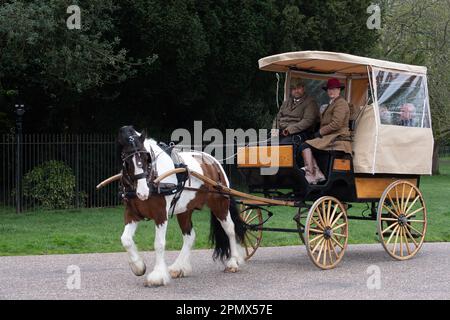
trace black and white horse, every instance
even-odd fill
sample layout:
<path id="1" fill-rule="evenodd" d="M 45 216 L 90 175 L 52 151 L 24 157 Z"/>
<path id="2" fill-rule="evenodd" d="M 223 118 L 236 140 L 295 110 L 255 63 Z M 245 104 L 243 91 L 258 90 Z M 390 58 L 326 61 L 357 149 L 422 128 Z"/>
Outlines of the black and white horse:
<path id="1" fill-rule="evenodd" d="M 226 265 L 225 271 L 232 272 L 237 272 L 245 257 L 244 251 L 241 245 L 246 230 L 240 218 L 236 205 L 230 196 L 214 192 L 211 186 L 192 176 L 185 183 L 186 189 L 181 189 L 179 195 L 171 194 L 166 195 L 156 192 L 155 188 L 150 188 L 153 179 L 175 168 L 174 160 L 154 140 L 146 138 L 145 133 L 140 134 L 131 126 L 126 126 L 119 129 L 118 142 L 123 163 L 122 176 L 122 184 L 126 190 L 135 192 L 136 197 L 130 197 L 125 201 L 126 205 L 124 214 L 125 228 L 121 238 L 122 244 L 128 253 L 130 266 L 134 274 L 138 276 L 144 275 L 146 271 L 146 266 L 138 251 L 133 238 L 140 221 L 147 219 L 154 219 L 156 231 L 154 246 L 156 261 L 153 271 L 147 275 L 145 285 L 165 285 L 169 283 L 171 278 L 185 277 L 191 274 L 190 252 L 195 240 L 195 233 L 191 220 L 192 213 L 206 205 L 211 209 L 211 238 L 215 244 L 214 258 L 220 258 Z M 201 152 L 179 152 L 178 156 L 191 172 L 195 171 L 228 187 L 229 181 L 220 163 L 211 155 Z M 168 267 L 164 258 L 166 235 L 169 213 L 176 216 L 183 235 L 183 245 L 179 255 L 173 264 Z M 178 181 L 175 174 L 162 179 L 162 183 L 177 185 Z M 172 201 L 176 195 L 178 199 L 172 207 Z"/>

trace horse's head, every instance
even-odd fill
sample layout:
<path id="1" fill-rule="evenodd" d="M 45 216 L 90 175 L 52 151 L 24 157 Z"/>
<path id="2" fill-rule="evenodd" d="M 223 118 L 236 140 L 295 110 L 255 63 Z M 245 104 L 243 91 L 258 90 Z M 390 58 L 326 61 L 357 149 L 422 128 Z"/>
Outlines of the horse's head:
<path id="1" fill-rule="evenodd" d="M 123 177 L 125 178 L 124 181 L 128 181 L 128 186 L 136 190 L 137 197 L 141 200 L 146 200 L 149 196 L 149 188 L 147 182 L 149 175 L 152 158 L 149 152 L 145 147 L 144 144 L 146 137 L 145 131 L 141 135 L 131 126 L 125 126 L 119 129 L 118 139 L 117 140 L 123 165 L 122 172 Z"/>

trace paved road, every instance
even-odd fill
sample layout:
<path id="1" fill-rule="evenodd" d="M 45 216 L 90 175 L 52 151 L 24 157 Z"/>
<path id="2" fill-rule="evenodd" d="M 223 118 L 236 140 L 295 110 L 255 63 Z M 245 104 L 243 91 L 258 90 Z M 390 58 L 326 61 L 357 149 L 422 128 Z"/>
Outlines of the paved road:
<path id="1" fill-rule="evenodd" d="M 450 299 L 450 243 L 434 243 L 425 245 L 413 260 L 400 262 L 393 260 L 387 255 L 379 244 L 371 245 L 350 245 L 342 262 L 336 269 L 325 271 L 318 270 L 310 261 L 303 246 L 268 248 L 260 248 L 253 258 L 236 274 L 225 274 L 220 263 L 211 261 L 211 250 L 194 250 L 192 258 L 194 273 L 191 277 L 173 280 L 167 287 L 148 288 L 143 286 L 144 277 L 135 277 L 130 271 L 125 253 L 0 257 L 0 299 L 195 299 L 364 299 Z M 80 267 L 81 281 L 80 289 L 68 290 L 66 281 L 70 275 L 66 272 L 69 265 L 76 265 Z M 367 273 L 370 266 L 376 266 L 380 269 L 381 289 L 368 289 L 367 282 L 372 273 Z M 154 252 L 145 252 L 143 255 L 148 267 L 153 265 Z M 176 258 L 177 252 L 167 252 L 167 259 L 170 263 Z"/>

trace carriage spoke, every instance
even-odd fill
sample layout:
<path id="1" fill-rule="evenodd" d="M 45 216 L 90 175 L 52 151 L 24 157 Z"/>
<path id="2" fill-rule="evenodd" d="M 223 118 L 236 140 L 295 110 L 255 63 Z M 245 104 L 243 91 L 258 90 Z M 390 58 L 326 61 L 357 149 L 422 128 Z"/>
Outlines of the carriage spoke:
<path id="1" fill-rule="evenodd" d="M 408 220 L 408 222 L 425 223 L 425 220 Z"/>
<path id="2" fill-rule="evenodd" d="M 327 217 L 328 225 L 331 225 L 330 215 L 331 207 L 332 203 L 331 200 L 329 200 L 327 210 Z"/>
<path id="3" fill-rule="evenodd" d="M 395 185 L 396 200 L 397 206 L 397 212 L 401 212 L 401 206 L 400 208 L 399 197 L 398 192 L 397 185 Z"/>
<path id="4" fill-rule="evenodd" d="M 333 233 L 333 235 L 340 237 L 344 237 L 345 239 L 346 235 L 338 233 Z"/>
<path id="5" fill-rule="evenodd" d="M 422 237 L 423 237 L 423 236 L 422 232 L 421 232 L 414 227 L 410 224 L 408 224 L 408 227 L 415 231 L 417 233 Z"/>
<path id="6" fill-rule="evenodd" d="M 246 256 L 249 256 L 249 251 L 248 246 L 245 246 Z"/>
<path id="7" fill-rule="evenodd" d="M 406 248 L 409 256 L 410 254 L 411 256 L 411 251 L 409 245 L 408 239 L 406 238 L 408 238 L 406 234 L 406 227 L 405 229 L 404 227 L 403 232 Z"/>
<path id="8" fill-rule="evenodd" d="M 333 264 L 334 263 L 332 257 L 331 250 L 332 244 L 331 246 L 331 241 L 329 240 L 327 240 L 328 249 L 330 264 Z"/>
<path id="9" fill-rule="evenodd" d="M 340 213 L 334 221 L 332 222 L 331 227 L 333 227 L 335 223 L 339 220 L 344 213 L 345 212 L 340 212 Z"/>
<path id="10" fill-rule="evenodd" d="M 333 246 L 332 241 L 330 241 L 330 246 L 332 249 L 332 250 L 334 253 L 336 257 L 336 259 L 339 259 L 339 256 L 336 252 L 334 245 Z"/>
<path id="11" fill-rule="evenodd" d="M 402 191 L 401 206 L 401 211 L 404 212 L 403 209 L 404 211 L 404 197 L 405 189 L 405 185 L 404 183 L 402 187 Z"/>
<path id="12" fill-rule="evenodd" d="M 324 225 L 326 226 L 328 223 L 326 213 L 325 201 L 323 202 L 322 203 L 322 214 L 323 220 L 325 223 Z"/>
<path id="13" fill-rule="evenodd" d="M 318 214 L 319 219 L 321 223 L 325 228 L 327 225 L 324 221 L 322 216 L 320 212 L 320 210 L 319 208 L 316 209 L 319 210 L 319 211 L 316 211 Z"/>
<path id="14" fill-rule="evenodd" d="M 392 232 L 386 243 L 386 245 L 390 243 L 390 242 L 397 230 L 397 229 L 401 226 L 397 225 Z"/>
<path id="15" fill-rule="evenodd" d="M 396 251 L 396 247 L 398 238 L 401 228 L 399 227 L 396 233 L 394 244 L 394 246 L 392 252 L 394 255 Z"/>
<path id="16" fill-rule="evenodd" d="M 325 240 L 325 243 L 323 255 L 323 265 L 326 265 L 327 258 L 328 244 L 328 240 Z"/>
<path id="17" fill-rule="evenodd" d="M 383 208 L 387 209 L 392 215 L 398 218 L 398 215 L 391 210 L 390 208 L 383 204 Z"/>
<path id="18" fill-rule="evenodd" d="M 258 215 L 256 215 L 252 217 L 245 223 L 249 224 L 254 220 L 258 218 Z"/>
<path id="19" fill-rule="evenodd" d="M 421 207 L 417 209 L 411 213 L 410 213 L 405 217 L 408 218 L 418 212 L 424 209 L 423 205 L 422 207 Z"/>
<path id="20" fill-rule="evenodd" d="M 323 232 L 323 230 L 313 229 L 315 228 L 311 228 L 309 229 L 310 233 L 311 231 L 315 233 L 319 233 L 322 234 Z"/>
<path id="21" fill-rule="evenodd" d="M 337 240 L 332 236 L 330 239 L 336 243 L 343 251 L 344 247 L 338 240 Z"/>
<path id="22" fill-rule="evenodd" d="M 321 234 L 317 236 L 309 241 L 309 243 L 311 243 L 321 238 L 322 236 L 323 238 L 323 234 Z"/>
<path id="23" fill-rule="evenodd" d="M 248 232 L 245 234 L 251 236 L 257 240 L 258 240 L 258 236 L 256 235 L 252 232 Z"/>
<path id="24" fill-rule="evenodd" d="M 405 229 L 408 235 L 415 245 L 417 249 L 418 246 L 419 248 L 419 246 L 412 235 L 411 234 L 409 230 L 408 231 L 408 227 L 405 228 L 407 229 Z"/>
<path id="25" fill-rule="evenodd" d="M 398 209 L 393 202 L 393 201 L 389 193 L 388 192 L 388 197 L 392 206 L 394 210 L 398 212 L 399 211 Z M 394 216 L 398 218 L 398 215 L 391 211 L 391 212 Z"/>
<path id="26" fill-rule="evenodd" d="M 339 207 L 337 203 L 334 205 L 334 208 L 331 215 L 330 220 L 331 221 L 333 221 L 333 219 L 337 210 Z"/>
<path id="27" fill-rule="evenodd" d="M 408 213 L 413 207 L 416 202 L 420 197 L 420 195 L 417 195 L 416 197 L 405 212 L 405 215 L 409 214 Z"/>
<path id="28" fill-rule="evenodd" d="M 333 231 L 337 229 L 341 228 L 346 225 L 348 224 L 345 222 L 337 226 L 332 228 Z"/>
<path id="29" fill-rule="evenodd" d="M 381 220 L 384 221 L 398 221 L 398 219 L 392 218 L 383 218 L 382 216 Z"/>
<path id="30" fill-rule="evenodd" d="M 324 230 L 325 227 L 320 224 L 313 216 L 312 218 L 313 222 L 317 224 L 316 225 L 321 229 Z"/>
<path id="31" fill-rule="evenodd" d="M 318 255 L 316 260 L 317 260 L 319 263 L 320 259 L 325 243 L 327 242 L 325 241 L 323 242 L 322 243 L 320 249 L 318 253 Z"/>
<path id="32" fill-rule="evenodd" d="M 409 200 L 413 190 L 415 190 L 411 187 L 410 186 L 410 191 L 406 200 L 404 204 L 403 212 L 405 212 L 409 202 Z"/>
<path id="33" fill-rule="evenodd" d="M 321 243 L 325 240 L 323 236 L 320 237 L 322 237 L 321 239 L 316 245 L 311 252 L 313 254 L 317 249 Z"/>
<path id="34" fill-rule="evenodd" d="M 254 249 L 258 248 L 257 247 L 258 240 L 255 244 L 248 236 L 248 235 L 247 233 L 245 237 L 247 238 L 248 242 L 249 245 Z"/>
<path id="35" fill-rule="evenodd" d="M 401 227 L 400 230 L 400 256 L 403 256 L 403 227 Z"/>
<path id="36" fill-rule="evenodd" d="M 249 218 L 253 211 L 253 209 L 250 209 L 245 215 L 244 221 L 247 223 L 249 222 L 247 222 Z"/>
<path id="37" fill-rule="evenodd" d="M 390 229 L 399 224 L 397 223 L 399 222 L 396 222 L 392 224 L 385 229 L 381 232 L 383 234 Z"/>

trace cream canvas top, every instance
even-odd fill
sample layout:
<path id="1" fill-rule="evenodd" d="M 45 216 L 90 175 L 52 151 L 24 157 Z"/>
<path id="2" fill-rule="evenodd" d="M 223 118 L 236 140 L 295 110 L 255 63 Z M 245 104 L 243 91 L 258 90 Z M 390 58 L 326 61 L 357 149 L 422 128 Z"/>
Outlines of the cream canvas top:
<path id="1" fill-rule="evenodd" d="M 319 51 L 299 51 L 279 54 L 266 57 L 259 60 L 259 68 L 264 71 L 283 72 L 287 72 L 290 68 L 305 69 L 310 71 L 349 74 L 367 74 L 367 66 L 377 67 L 420 74 L 426 74 L 428 68 L 421 66 L 409 65 L 387 61 L 363 57 L 342 53 Z"/>
<path id="2" fill-rule="evenodd" d="M 427 68 L 422 66 L 409 65 L 340 53 L 317 51 L 301 51 L 284 53 L 263 58 L 259 60 L 260 70 L 276 72 L 286 72 L 285 97 L 288 92 L 290 77 L 298 77 L 325 81 L 332 76 L 338 76 L 346 86 L 346 99 L 353 104 L 357 114 L 356 129 L 353 133 L 353 163 L 355 173 L 376 174 L 431 174 L 433 145 L 433 141 L 426 76 Z M 402 116 L 408 115 L 408 109 L 404 107 L 406 102 L 415 102 L 414 108 L 409 116 L 415 115 L 415 122 L 401 121 Z M 368 90 L 372 91 L 373 100 L 370 105 L 366 105 L 368 101 L 367 94 Z M 404 97 L 400 100 L 395 97 Z"/>

